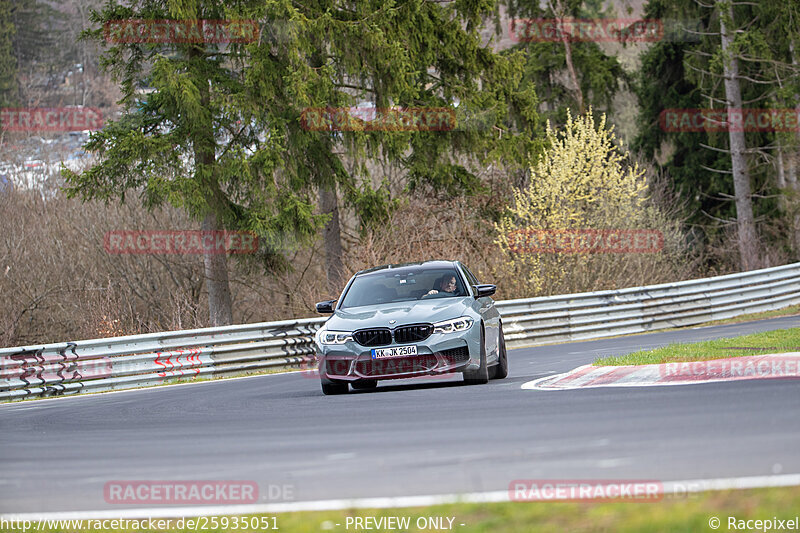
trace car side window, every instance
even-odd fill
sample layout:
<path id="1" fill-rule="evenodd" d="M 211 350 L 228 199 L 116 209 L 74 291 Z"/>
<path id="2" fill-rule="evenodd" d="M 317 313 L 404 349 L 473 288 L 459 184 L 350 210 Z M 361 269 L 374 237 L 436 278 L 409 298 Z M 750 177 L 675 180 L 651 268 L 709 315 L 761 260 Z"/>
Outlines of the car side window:
<path id="1" fill-rule="evenodd" d="M 464 264 L 461 265 L 465 274 L 470 285 L 476 285 L 479 283 L 477 279 L 474 275 Z"/>

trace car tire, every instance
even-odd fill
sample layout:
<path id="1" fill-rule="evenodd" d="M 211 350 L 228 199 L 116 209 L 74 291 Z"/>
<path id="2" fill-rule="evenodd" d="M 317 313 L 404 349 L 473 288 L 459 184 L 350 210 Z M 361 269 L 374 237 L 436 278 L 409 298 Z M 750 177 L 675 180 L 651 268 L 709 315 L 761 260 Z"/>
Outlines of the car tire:
<path id="1" fill-rule="evenodd" d="M 485 343 L 485 331 L 483 323 L 481 323 L 480 350 L 480 365 L 478 369 L 473 371 L 467 371 L 463 372 L 464 382 L 469 385 L 486 384 L 489 380 L 489 376 L 486 358 L 487 358 Z"/>
<path id="2" fill-rule="evenodd" d="M 491 368 L 491 379 L 502 379 L 507 377 L 508 373 L 508 368 L 507 351 L 501 324 L 500 329 L 498 350 L 499 352 L 499 356 L 498 363 Z"/>
<path id="3" fill-rule="evenodd" d="M 351 383 L 352 388 L 356 390 L 368 390 L 375 389 L 378 383 L 377 380 L 359 380 Z"/>
<path id="4" fill-rule="evenodd" d="M 350 390 L 347 382 L 338 383 L 340 382 L 326 382 L 322 381 L 321 384 L 322 390 L 324 395 L 334 395 L 345 394 Z"/>

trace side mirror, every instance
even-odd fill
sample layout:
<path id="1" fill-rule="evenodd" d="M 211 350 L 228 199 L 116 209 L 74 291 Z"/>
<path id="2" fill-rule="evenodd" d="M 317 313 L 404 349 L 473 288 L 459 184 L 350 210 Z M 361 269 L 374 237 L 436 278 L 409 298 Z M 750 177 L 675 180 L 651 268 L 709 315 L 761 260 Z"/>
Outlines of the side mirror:
<path id="1" fill-rule="evenodd" d="M 316 304 L 316 308 L 317 312 L 322 313 L 334 313 L 333 305 L 337 300 L 329 300 L 327 301 L 320 302 Z"/>
<path id="2" fill-rule="evenodd" d="M 497 288 L 496 285 L 490 284 L 479 284 L 474 286 L 478 298 L 491 296 L 495 294 Z"/>

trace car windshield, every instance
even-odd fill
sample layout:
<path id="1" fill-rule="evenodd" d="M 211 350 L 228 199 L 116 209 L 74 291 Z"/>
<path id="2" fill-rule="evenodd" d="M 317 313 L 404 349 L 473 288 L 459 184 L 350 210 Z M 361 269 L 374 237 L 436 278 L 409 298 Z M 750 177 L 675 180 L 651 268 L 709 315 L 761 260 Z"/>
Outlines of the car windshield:
<path id="1" fill-rule="evenodd" d="M 422 299 L 467 296 L 467 292 L 462 281 L 455 268 L 419 268 L 386 269 L 357 276 L 345 294 L 341 307 L 346 308 L 386 303 L 418 300 Z"/>

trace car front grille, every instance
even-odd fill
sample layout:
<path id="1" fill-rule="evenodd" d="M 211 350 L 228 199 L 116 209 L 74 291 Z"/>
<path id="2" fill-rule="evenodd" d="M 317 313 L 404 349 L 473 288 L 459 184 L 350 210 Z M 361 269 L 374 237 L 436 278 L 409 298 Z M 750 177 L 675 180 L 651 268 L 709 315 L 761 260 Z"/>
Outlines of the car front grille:
<path id="1" fill-rule="evenodd" d="M 367 360 L 356 362 L 356 371 L 360 374 L 366 376 L 395 375 L 431 370 L 437 366 L 437 358 L 431 354 L 417 355 L 419 356 L 393 358 L 378 360 Z"/>
<path id="2" fill-rule="evenodd" d="M 387 345 L 392 343 L 392 334 L 390 330 L 386 328 L 381 328 L 377 329 L 367 329 L 354 332 L 353 337 L 357 343 L 363 346 L 380 346 Z"/>
<path id="3" fill-rule="evenodd" d="M 433 330 L 433 326 L 430 324 L 419 324 L 415 325 L 403 326 L 394 330 L 394 338 L 397 343 L 405 343 L 422 341 L 428 338 L 431 334 Z"/>
<path id="4" fill-rule="evenodd" d="M 433 330 L 432 324 L 416 324 L 398 327 L 393 332 L 387 328 L 380 328 L 359 330 L 353 333 L 353 338 L 359 345 L 372 347 L 388 345 L 394 343 L 410 343 L 423 341 L 429 337 Z"/>
<path id="5" fill-rule="evenodd" d="M 467 362 L 469 359 L 469 349 L 465 346 L 459 348 L 444 350 L 440 352 L 440 355 L 444 357 L 449 365 Z"/>

